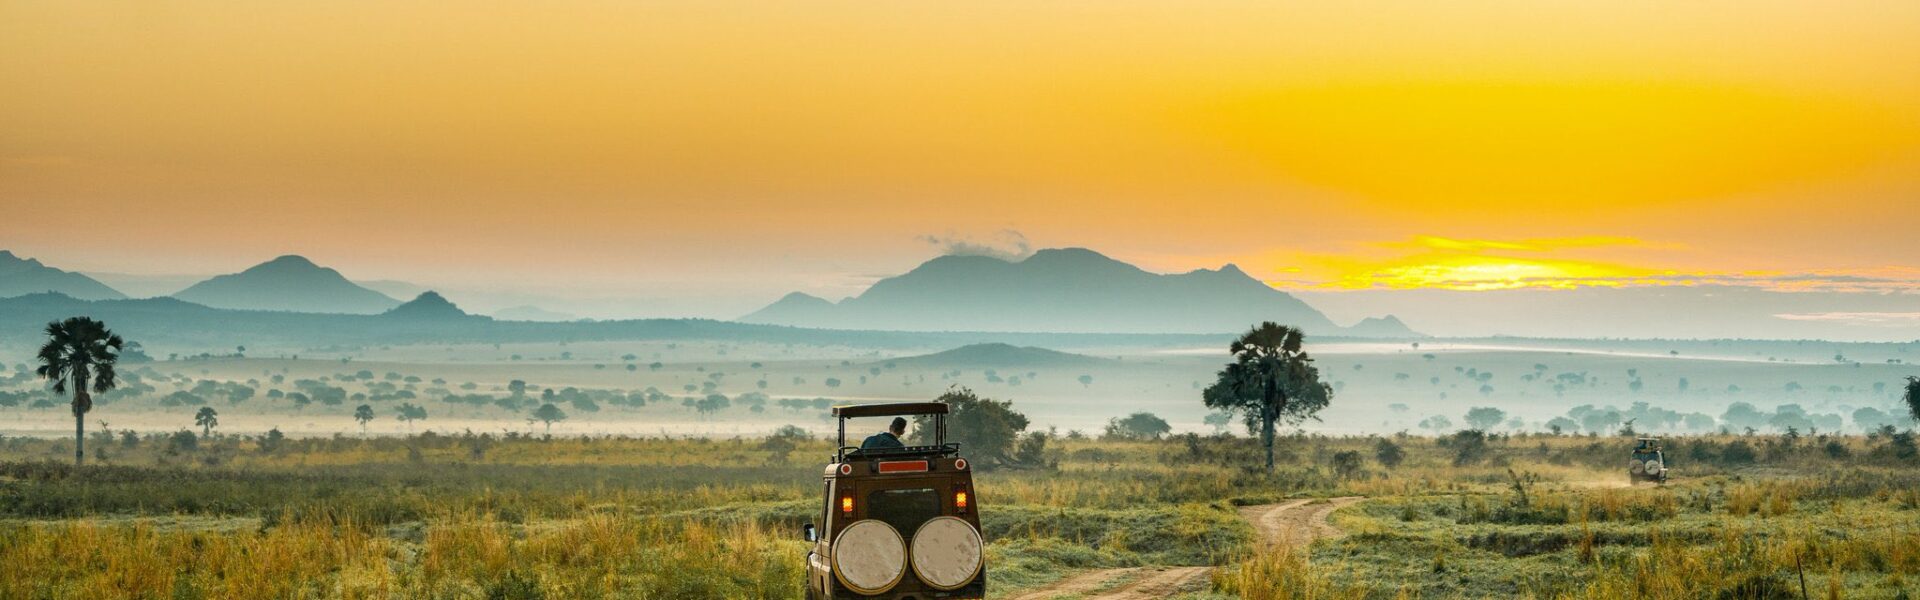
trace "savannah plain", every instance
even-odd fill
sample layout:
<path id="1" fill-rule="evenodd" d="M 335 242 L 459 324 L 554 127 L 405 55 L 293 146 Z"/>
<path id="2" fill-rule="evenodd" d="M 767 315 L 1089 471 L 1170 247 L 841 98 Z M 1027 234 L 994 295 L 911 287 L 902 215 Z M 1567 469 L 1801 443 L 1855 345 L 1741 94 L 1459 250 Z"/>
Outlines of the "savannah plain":
<path id="1" fill-rule="evenodd" d="M 805 551 L 799 525 L 819 519 L 818 470 L 831 453 L 829 405 L 931 399 L 958 388 L 1006 401 L 1033 422 L 1004 462 L 986 461 L 977 481 L 992 598 L 1800 598 L 1906 598 L 1920 591 L 1920 455 L 1900 403 L 1909 345 L 1770 342 L 1572 342 L 1537 340 L 1328 341 L 1315 357 L 1336 395 L 1319 419 L 1280 432 L 1275 470 L 1262 468 L 1263 450 L 1240 421 L 1210 414 L 1199 396 L 1226 353 L 1199 347 L 1075 347 L 1070 354 L 989 345 L 957 351 L 695 341 L 244 350 L 120 364 L 121 389 L 96 399 L 83 469 L 72 466 L 71 415 L 42 381 L 10 365 L 0 427 L 0 598 L 801 598 Z M 1625 465 L 1634 433 L 1664 436 L 1674 479 L 1667 485 L 1629 485 Z M 1144 411 L 1166 424 L 1129 425 L 1117 420 Z"/>
<path id="2" fill-rule="evenodd" d="M 0 600 L 810 599 L 806 584 L 926 596 L 944 560 L 992 600 L 1856 600 L 1920 599 L 1920 1 L 1754 2 L 803 2 L 312 2 L 0 0 Z M 836 451 L 836 406 L 945 401 L 948 447 L 874 451 L 870 477 L 821 480 Z M 1668 480 L 1634 484 L 1635 447 L 1658 443 Z M 919 531 L 939 510 L 979 528 Z M 878 436 L 888 419 L 852 421 L 847 440 Z"/>

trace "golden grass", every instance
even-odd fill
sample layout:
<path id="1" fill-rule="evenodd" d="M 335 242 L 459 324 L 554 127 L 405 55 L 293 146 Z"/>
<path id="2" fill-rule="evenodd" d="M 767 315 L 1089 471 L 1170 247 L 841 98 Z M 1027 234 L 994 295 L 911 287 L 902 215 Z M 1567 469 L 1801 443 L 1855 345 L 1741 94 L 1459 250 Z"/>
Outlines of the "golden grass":
<path id="1" fill-rule="evenodd" d="M 289 523 L 260 532 L 233 533 L 161 532 L 147 525 L 99 526 L 84 520 L 61 524 L 24 526 L 6 531 L 8 539 L 0 550 L 0 597 L 141 598 L 162 591 L 220 598 L 279 598 L 324 595 L 385 597 L 392 588 L 384 566 L 392 548 L 386 540 L 367 535 L 360 528 L 312 522 Z"/>
<path id="2" fill-rule="evenodd" d="M 983 470 L 976 483 L 983 514 L 1002 523 L 991 548 L 996 584 L 1039 581 L 1069 567 L 1122 566 L 1167 559 L 1166 545 L 1189 547 L 1182 564 L 1222 564 L 1213 581 L 1220 594 L 1262 599 L 1438 597 L 1689 598 L 1790 585 L 1795 598 L 1804 573 L 1810 595 L 1888 599 L 1920 579 L 1920 491 L 1897 483 L 1911 480 L 1910 466 L 1855 463 L 1813 451 L 1772 451 L 1764 468 L 1734 469 L 1684 461 L 1672 486 L 1626 486 L 1624 469 L 1556 458 L 1593 455 L 1619 440 L 1541 437 L 1497 441 L 1488 460 L 1456 467 L 1449 450 L 1426 438 L 1398 438 L 1407 462 L 1391 470 L 1370 461 L 1359 477 L 1337 478 L 1324 458 L 1343 449 L 1370 454 L 1375 439 L 1300 436 L 1284 439 L 1289 456 L 1272 475 L 1254 466 L 1244 441 L 1194 449 L 1188 441 L 1138 442 L 1054 440 L 1060 470 Z M 169 456 L 151 445 L 115 451 L 118 465 L 143 465 L 137 474 L 188 485 L 229 476 L 348 478 L 344 494 L 279 512 L 262 511 L 267 502 L 142 513 L 148 520 L 88 513 L 22 513 L 52 520 L 0 522 L 0 598 L 514 598 L 798 598 L 806 548 L 793 528 L 816 493 L 825 443 L 809 442 L 780 462 L 751 440 L 674 440 L 611 438 L 496 441 L 476 455 L 470 439 L 307 440 L 279 452 L 261 452 L 251 440 L 207 441 L 197 455 Z M 1351 535 L 1304 551 L 1248 545 L 1251 534 L 1229 505 L 1340 494 L 1372 498 L 1331 518 Z M 100 482 L 46 483 L 25 478 L 59 476 L 49 469 L 28 469 L 0 489 L 56 489 L 77 499 L 103 494 Z M 0 449 L 0 462 L 46 456 L 49 442 L 15 440 Z M 1859 458 L 1872 449 L 1864 440 L 1845 440 Z M 424 487 L 404 483 L 422 473 L 435 474 Z M 1516 490 L 1509 469 L 1533 481 Z M 548 481 L 532 474 L 570 472 Z"/>
<path id="3" fill-rule="evenodd" d="M 732 597 L 776 598 L 796 595 L 805 550 L 796 542 L 779 541 L 754 523 L 714 526 L 694 522 L 678 524 L 602 514 L 532 527 L 513 526 L 486 515 L 460 515 L 427 523 L 426 539 L 417 544 L 371 534 L 366 528 L 323 520 L 292 520 L 261 531 L 226 532 L 158 531 L 148 525 L 103 526 L 87 521 L 10 527 L 0 548 L 0 598 L 149 598 L 156 594 L 212 598 L 334 598 L 484 597 L 521 580 L 547 598 L 681 597 L 689 591 Z"/>

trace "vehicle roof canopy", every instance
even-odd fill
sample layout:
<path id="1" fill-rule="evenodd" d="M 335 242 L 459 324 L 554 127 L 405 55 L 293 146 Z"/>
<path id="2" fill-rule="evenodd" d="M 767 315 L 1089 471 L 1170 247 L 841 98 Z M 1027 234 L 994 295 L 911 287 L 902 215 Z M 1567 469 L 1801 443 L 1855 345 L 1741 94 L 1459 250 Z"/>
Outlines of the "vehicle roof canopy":
<path id="1" fill-rule="evenodd" d="M 832 407 L 832 413 L 839 418 L 850 418 L 913 415 L 944 415 L 949 413 L 949 407 L 946 403 L 930 402 L 900 403 L 870 404 Z"/>
<path id="2" fill-rule="evenodd" d="M 841 406 L 833 407 L 832 411 L 838 423 L 835 463 L 844 462 L 850 454 L 870 455 L 938 452 L 943 454 L 957 452 L 959 445 L 946 443 L 946 416 L 951 412 L 948 404 L 936 402 L 920 402 L 916 403 L 893 403 Z M 932 446 L 909 446 L 897 449 L 865 449 L 848 445 L 846 431 L 847 420 L 851 418 L 901 416 L 907 415 L 932 415 Z"/>

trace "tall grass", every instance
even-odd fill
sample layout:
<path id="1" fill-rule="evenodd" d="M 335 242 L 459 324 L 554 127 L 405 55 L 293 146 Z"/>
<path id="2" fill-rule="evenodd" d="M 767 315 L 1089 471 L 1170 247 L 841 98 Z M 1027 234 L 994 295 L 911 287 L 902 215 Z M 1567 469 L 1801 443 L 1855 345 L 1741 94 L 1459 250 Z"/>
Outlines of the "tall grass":
<path id="1" fill-rule="evenodd" d="M 1460 462 L 1455 449 L 1421 437 L 1394 437 L 1406 459 L 1392 468 L 1367 460 L 1358 471 L 1334 469 L 1329 457 L 1347 450 L 1370 456 L 1379 438 L 1282 437 L 1280 468 L 1267 473 L 1251 440 L 1192 436 L 1150 443 L 1057 439 L 1050 445 L 1059 469 L 978 472 L 976 493 L 987 538 L 991 587 L 997 593 L 1051 581 L 1077 569 L 1155 565 L 1217 565 L 1216 590 L 1250 598 L 1532 597 L 1562 598 L 1798 597 L 1802 575 L 1810 593 L 1868 599 L 1920 592 L 1920 465 L 1892 462 L 1881 441 L 1833 437 L 1849 454 L 1759 437 L 1716 436 L 1675 441 L 1676 475 L 1672 485 L 1626 487 L 1622 456 L 1630 441 L 1588 437 L 1491 436 L 1483 456 Z M 422 434 L 408 438 L 287 440 L 270 449 L 254 439 L 218 436 L 182 450 L 154 438 L 114 442 L 111 463 L 78 470 L 59 461 L 58 440 L 0 439 L 0 598 L 790 598 L 799 596 L 806 552 L 796 526 L 816 518 L 824 442 L 803 442 L 791 455 L 770 451 L 757 440 L 679 440 Z M 1350 535 L 1303 550 L 1261 547 L 1234 506 L 1337 494 L 1373 498 L 1332 516 Z"/>
<path id="2" fill-rule="evenodd" d="M 466 515 L 429 523 L 423 543 L 411 544 L 354 524 L 313 519 L 290 520 L 264 530 L 231 532 L 160 531 L 149 525 L 111 526 L 82 521 L 8 527 L 0 539 L 0 598 L 143 598 L 155 596 L 226 598 L 340 597 L 345 598 L 489 597 L 603 598 L 616 597 L 688 598 L 693 597 L 798 598 L 805 550 L 798 541 L 777 540 L 755 524 L 713 525 L 600 515 L 531 527 L 505 523 L 486 515 Z"/>
<path id="3" fill-rule="evenodd" d="M 1211 580 L 1216 591 L 1251 600 L 1330 600 L 1361 599 L 1369 597 L 1372 588 L 1363 584 L 1354 584 L 1335 569 L 1322 568 L 1314 564 L 1307 552 L 1297 549 L 1289 544 L 1262 544 L 1245 558 L 1215 572 Z"/>

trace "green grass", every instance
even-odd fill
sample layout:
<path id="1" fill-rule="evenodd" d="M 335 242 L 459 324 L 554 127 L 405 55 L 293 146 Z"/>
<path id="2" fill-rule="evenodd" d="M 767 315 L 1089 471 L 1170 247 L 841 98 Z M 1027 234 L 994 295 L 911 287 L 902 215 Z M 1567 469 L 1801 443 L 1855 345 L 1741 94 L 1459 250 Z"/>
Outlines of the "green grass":
<path id="1" fill-rule="evenodd" d="M 1046 584 L 1085 569 L 1162 565 L 1225 565 L 1212 590 L 1192 597 L 1752 597 L 1798 591 L 1801 575 L 1814 595 L 1835 587 L 1847 598 L 1891 598 L 1920 592 L 1920 473 L 1883 439 L 1683 438 L 1671 443 L 1677 471 L 1673 485 L 1627 487 L 1620 468 L 1628 442 L 1617 438 L 1496 436 L 1478 458 L 1456 465 L 1459 446 L 1416 437 L 1400 438 L 1407 462 L 1390 469 L 1370 459 L 1376 439 L 1291 436 L 1282 440 L 1282 467 L 1270 474 L 1255 466 L 1259 450 L 1250 440 L 1198 437 L 1149 442 L 1053 441 L 1059 469 L 982 471 L 976 481 L 995 594 Z M 111 464 L 78 469 L 47 459 L 62 440 L 0 439 L 0 597 L 352 597 L 797 597 L 805 547 L 797 530 L 816 511 L 821 441 L 782 457 L 753 440 L 424 436 L 290 440 L 267 452 L 256 439 L 217 436 L 186 450 L 154 437 L 110 448 Z M 1370 497 L 1331 518 L 1348 536 L 1319 543 L 1306 553 L 1274 555 L 1235 512 L 1239 505 L 1347 495 Z M 1370 457 L 1355 477 L 1337 477 L 1330 456 L 1347 449 Z"/>

